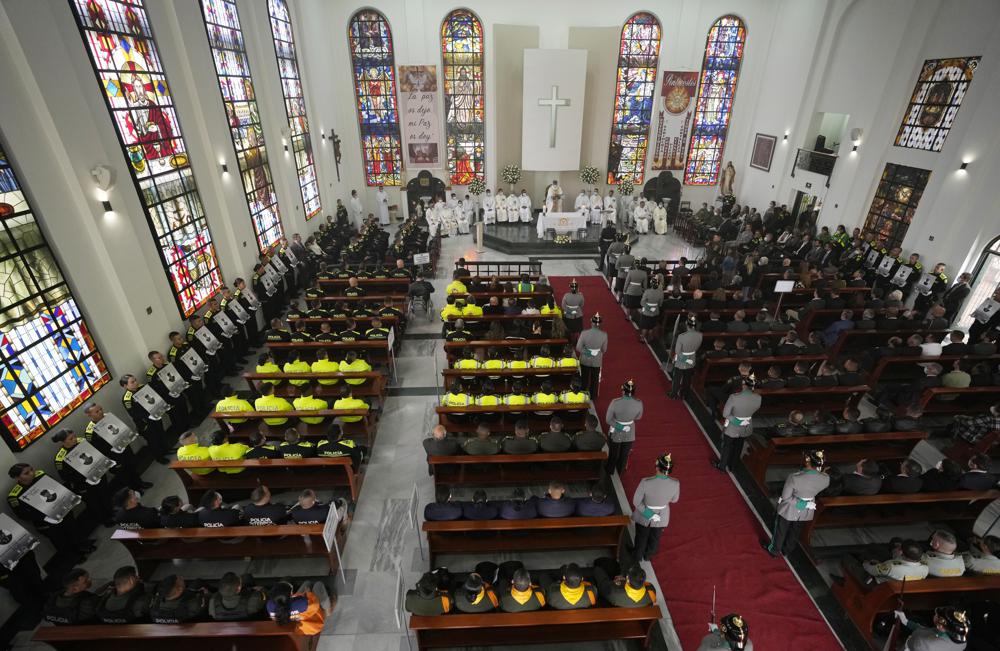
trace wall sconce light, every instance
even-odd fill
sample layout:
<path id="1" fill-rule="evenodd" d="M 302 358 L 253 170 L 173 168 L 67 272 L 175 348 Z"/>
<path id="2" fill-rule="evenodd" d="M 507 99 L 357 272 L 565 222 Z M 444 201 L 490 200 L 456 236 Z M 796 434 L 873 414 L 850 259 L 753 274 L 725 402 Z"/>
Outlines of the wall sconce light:
<path id="1" fill-rule="evenodd" d="M 858 145 L 856 144 L 852 146 L 852 153 L 853 153 L 857 152 L 858 148 Z"/>
<path id="2" fill-rule="evenodd" d="M 228 174 L 228 165 L 225 161 L 221 161 L 223 162 L 220 162 L 221 169 L 223 174 Z"/>
<path id="3" fill-rule="evenodd" d="M 863 133 L 863 130 L 859 128 L 853 128 L 850 133 L 850 138 L 852 142 L 852 147 L 851 154 L 855 156 L 860 144 Z"/>
<path id="4" fill-rule="evenodd" d="M 286 154 L 289 152 L 289 148 L 287 144 L 284 144 L 284 150 Z"/>
<path id="5" fill-rule="evenodd" d="M 787 141 L 789 136 L 789 132 L 786 131 L 783 137 L 783 141 Z"/>
<path id="6" fill-rule="evenodd" d="M 321 131 L 321 136 L 323 141 L 326 141 L 327 137 L 325 131 Z"/>
<path id="7" fill-rule="evenodd" d="M 964 172 L 966 171 L 969 164 L 969 162 L 965 161 L 963 161 L 960 166 L 959 171 L 963 171 Z"/>
<path id="8" fill-rule="evenodd" d="M 105 216 L 114 211 L 111 203 L 107 200 L 101 201 L 101 203 Z"/>

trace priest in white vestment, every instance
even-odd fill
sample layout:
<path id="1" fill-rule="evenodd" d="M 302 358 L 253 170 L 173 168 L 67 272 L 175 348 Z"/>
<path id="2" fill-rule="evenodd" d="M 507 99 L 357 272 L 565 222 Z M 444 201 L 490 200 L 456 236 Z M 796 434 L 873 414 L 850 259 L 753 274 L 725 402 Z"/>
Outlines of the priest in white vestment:
<path id="1" fill-rule="evenodd" d="M 667 216 L 667 212 L 663 202 L 659 202 L 655 208 L 653 213 L 654 229 L 657 234 L 666 234 L 668 229 Z"/>
<path id="2" fill-rule="evenodd" d="M 637 232 L 641 234 L 645 234 L 649 232 L 650 213 L 647 207 L 644 199 L 639 201 L 639 203 L 634 212 L 634 216 Z"/>
<path id="3" fill-rule="evenodd" d="M 603 199 L 600 194 L 598 189 L 595 188 L 590 197 L 590 223 L 600 225 L 602 220 L 603 203 Z"/>
<path id="4" fill-rule="evenodd" d="M 432 200 L 431 204 L 427 208 L 425 212 L 425 219 L 427 223 L 430 237 L 434 237 L 437 233 L 440 227 L 440 220 L 439 213 L 437 209 L 437 203 Z"/>
<path id="5" fill-rule="evenodd" d="M 458 234 L 469 234 L 470 228 L 471 208 L 461 200 L 459 200 L 455 209 L 457 228 Z"/>
<path id="6" fill-rule="evenodd" d="M 476 223 L 479 217 L 478 204 L 478 200 L 473 198 L 468 192 L 463 201 L 464 206 L 470 217 L 470 223 Z"/>
<path id="7" fill-rule="evenodd" d="M 458 225 L 454 210 L 443 202 L 438 204 L 439 217 L 442 236 L 455 237 L 458 233 Z"/>
<path id="8" fill-rule="evenodd" d="M 546 190 L 546 198 L 545 202 L 546 212 L 562 212 L 562 200 L 563 192 L 557 180 L 553 180 Z"/>
<path id="9" fill-rule="evenodd" d="M 447 207 L 453 209 L 457 206 L 458 200 L 456 195 L 453 191 L 447 199 Z"/>
<path id="10" fill-rule="evenodd" d="M 485 195 L 482 201 L 483 211 L 483 220 L 485 225 L 493 224 L 497 221 L 497 204 L 490 190 L 486 188 Z"/>
<path id="11" fill-rule="evenodd" d="M 379 185 L 376 195 L 377 205 L 379 216 L 379 222 L 380 226 L 387 226 L 390 224 L 389 213 L 389 198 L 383 186 Z"/>
<path id="12" fill-rule="evenodd" d="M 355 226 L 360 228 L 363 220 L 363 206 L 358 196 L 357 190 L 352 190 L 351 195 L 350 203 L 351 216 Z"/>
<path id="13" fill-rule="evenodd" d="M 579 212 L 583 209 L 584 214 L 589 213 L 590 203 L 589 198 L 585 190 L 581 190 L 574 202 L 574 211 Z"/>
<path id="14" fill-rule="evenodd" d="M 522 189 L 518 202 L 519 215 L 521 223 L 530 223 L 532 216 L 532 209 L 531 200 L 525 189 Z"/>
<path id="15" fill-rule="evenodd" d="M 508 223 L 508 215 L 507 210 L 506 197 L 502 189 L 498 188 L 496 195 L 496 211 L 497 209 L 496 220 L 499 223 Z"/>
<path id="16" fill-rule="evenodd" d="M 508 194 L 505 200 L 505 203 L 507 210 L 508 221 L 516 223 L 518 220 L 518 211 L 519 203 L 517 195 L 513 193 Z"/>
<path id="17" fill-rule="evenodd" d="M 608 195 L 603 199 L 602 222 L 612 223 L 616 223 L 617 203 L 617 197 L 614 196 L 614 190 L 609 190 Z"/>

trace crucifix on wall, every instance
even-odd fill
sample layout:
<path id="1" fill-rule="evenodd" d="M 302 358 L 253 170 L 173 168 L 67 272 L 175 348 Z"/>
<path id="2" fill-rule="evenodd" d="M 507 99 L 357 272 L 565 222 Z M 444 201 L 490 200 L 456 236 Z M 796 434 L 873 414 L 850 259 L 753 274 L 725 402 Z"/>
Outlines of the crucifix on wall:
<path id="1" fill-rule="evenodd" d="M 538 105 L 544 107 L 549 107 L 550 111 L 549 142 L 549 148 L 555 148 L 556 144 L 557 118 L 557 113 L 558 107 L 570 106 L 570 99 L 558 98 L 558 85 L 551 85 L 551 96 L 547 98 L 539 98 Z"/>

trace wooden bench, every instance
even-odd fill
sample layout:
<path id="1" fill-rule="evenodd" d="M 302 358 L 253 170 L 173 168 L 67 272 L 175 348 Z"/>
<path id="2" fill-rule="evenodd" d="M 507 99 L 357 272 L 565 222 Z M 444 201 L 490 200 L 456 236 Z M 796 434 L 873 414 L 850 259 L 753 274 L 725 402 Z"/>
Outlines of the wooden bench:
<path id="1" fill-rule="evenodd" d="M 510 392 L 512 382 L 517 379 L 523 379 L 526 388 L 536 387 L 546 380 L 550 380 L 555 390 L 568 388 L 572 378 L 579 376 L 579 368 L 567 367 L 565 368 L 535 369 L 513 369 L 491 370 L 446 369 L 442 370 L 443 386 L 446 391 L 454 381 L 469 378 L 484 379 L 488 378 L 493 379 L 494 388 L 498 394 L 505 394 Z"/>
<path id="2" fill-rule="evenodd" d="M 485 314 L 472 316 L 468 315 L 449 315 L 447 319 L 449 323 L 461 319 L 464 321 L 467 327 L 479 327 L 488 328 L 488 324 L 495 321 L 505 324 L 511 323 L 517 321 L 551 321 L 555 316 L 551 314 L 519 314 L 515 315 L 499 314 Z"/>
<path id="3" fill-rule="evenodd" d="M 399 317 L 392 315 L 385 316 L 362 316 L 340 317 L 305 317 L 287 318 L 288 323 L 293 326 L 299 322 L 307 323 L 307 332 L 319 332 L 321 323 L 330 323 L 334 332 L 341 329 L 340 326 L 344 326 L 350 320 L 356 321 L 360 329 L 365 324 L 369 324 L 374 319 L 379 319 L 384 327 L 388 328 L 393 327 L 399 327 Z"/>
<path id="4" fill-rule="evenodd" d="M 115 530 L 110 539 L 122 543 L 142 570 L 149 570 L 157 561 L 195 558 L 204 559 L 275 558 L 298 557 L 326 557 L 331 573 L 338 569 L 336 552 L 327 550 L 323 537 L 323 524 L 307 525 L 287 524 L 266 526 L 206 527 L 169 529 Z M 141 571 L 142 575 L 148 575 L 148 571 Z M 231 541 L 241 538 L 239 542 Z"/>
<path id="5" fill-rule="evenodd" d="M 497 414 L 500 418 L 495 422 L 490 422 L 491 428 L 499 432 L 497 425 L 506 424 L 507 429 L 501 431 L 511 430 L 515 421 L 523 418 L 536 423 L 547 423 L 552 415 L 557 415 L 563 419 L 566 432 L 583 427 L 585 417 L 589 412 L 590 404 L 575 404 L 555 403 L 547 405 L 502 405 L 486 407 L 448 407 L 439 405 L 435 408 L 439 418 L 439 423 L 451 432 L 473 432 L 476 428 L 475 417 L 484 414 Z M 536 415 L 537 412 L 552 412 L 551 415 L 542 416 Z M 459 420 L 448 417 L 452 415 L 460 416 Z"/>
<path id="6" fill-rule="evenodd" d="M 746 362 L 757 368 L 758 378 L 762 378 L 766 373 L 766 368 L 773 365 L 786 369 L 794 368 L 797 362 L 806 362 L 810 365 L 827 360 L 826 354 L 800 354 L 798 355 L 764 356 L 730 357 L 707 357 L 701 360 L 698 364 L 693 383 L 694 390 L 698 392 L 704 392 L 706 385 L 712 382 L 724 381 L 737 375 L 739 365 Z M 786 378 L 792 373 L 788 372 L 784 377 Z"/>
<path id="7" fill-rule="evenodd" d="M 366 294 L 357 296 L 335 295 L 326 295 L 314 298 L 308 298 L 304 299 L 309 307 L 315 307 L 325 302 L 328 303 L 375 303 L 381 305 L 403 304 L 407 299 L 407 294 Z"/>
<path id="8" fill-rule="evenodd" d="M 326 349 L 330 356 L 331 361 L 345 359 L 347 351 L 353 350 L 361 357 L 365 357 L 372 366 L 389 366 L 391 362 L 388 340 L 362 340 L 351 342 L 268 342 L 267 347 L 279 365 L 286 359 L 289 352 L 296 349 L 304 360 L 314 360 L 316 351 L 320 349 Z"/>
<path id="9" fill-rule="evenodd" d="M 951 330 L 943 330 L 929 331 L 925 329 L 907 330 L 861 330 L 854 329 L 841 332 L 833 346 L 829 347 L 827 352 L 829 359 L 835 359 L 842 353 L 849 353 L 886 345 L 891 337 L 899 337 L 905 341 L 909 337 L 914 334 L 924 335 L 931 333 L 941 336 L 945 335 Z"/>
<path id="10" fill-rule="evenodd" d="M 617 640 L 640 640 L 643 648 L 649 647 L 651 632 L 662 615 L 658 606 L 648 606 L 640 608 L 595 607 L 577 610 L 546 610 L 517 613 L 453 614 L 438 616 L 411 616 L 409 626 L 415 633 L 419 650 L 446 647 L 469 647 L 494 646 L 500 641 L 513 641 L 519 644 L 537 644 Z"/>
<path id="11" fill-rule="evenodd" d="M 882 643 L 877 644 L 873 638 L 873 628 L 876 616 L 881 613 L 890 613 L 898 607 L 898 600 L 903 589 L 903 581 L 887 581 L 880 583 L 867 583 L 867 578 L 845 566 L 843 585 L 834 583 L 830 590 L 874 651 L 882 649 Z M 907 611 L 931 610 L 936 607 L 955 603 L 956 599 L 964 602 L 970 599 L 996 599 L 1000 594 L 1000 575 L 974 576 L 970 575 L 961 577 L 931 578 L 906 582 L 904 595 Z"/>
<path id="12" fill-rule="evenodd" d="M 500 277 L 514 280 L 519 280 L 522 274 L 528 273 L 533 282 L 539 278 L 542 268 L 542 263 L 538 261 L 522 260 L 524 261 L 475 261 L 455 262 L 455 269 L 463 266 L 475 277 L 491 277 L 495 275 L 506 274 Z"/>
<path id="13" fill-rule="evenodd" d="M 535 452 L 531 454 L 463 455 L 429 456 L 428 463 L 433 470 L 435 485 L 521 485 L 537 481 L 539 477 L 561 480 L 565 482 L 575 482 L 596 480 L 600 478 L 603 465 L 608 457 L 605 451 L 573 451 L 558 453 Z"/>
<path id="14" fill-rule="evenodd" d="M 69 626 L 41 626 L 34 632 L 33 641 L 44 643 L 59 651 L 134 651 L 139 648 L 145 651 L 175 651 L 180 648 L 190 651 L 219 651 L 223 649 L 238 649 L 242 651 L 315 651 L 321 637 L 302 635 L 294 625 L 281 626 L 271 621 L 243 621 L 239 622 L 214 622 L 164 625 L 154 624 L 96 624 Z"/>
<path id="15" fill-rule="evenodd" d="M 878 460 L 902 459 L 907 457 L 916 443 L 929 437 L 927 432 L 897 432 L 815 435 L 765 438 L 753 435 L 749 442 L 749 452 L 744 459 L 745 465 L 760 489 L 767 495 L 766 473 L 768 468 L 774 466 L 796 466 L 801 465 L 803 452 L 818 448 L 824 450 L 828 463 L 855 462 L 862 458 Z"/>
<path id="16" fill-rule="evenodd" d="M 803 528 L 801 540 L 806 547 L 810 546 L 813 531 L 818 528 L 850 527 L 871 525 L 872 523 L 887 524 L 927 521 L 957 522 L 977 519 L 984 506 L 983 502 L 1000 497 L 1000 490 L 973 491 L 967 490 L 956 491 L 897 494 L 890 493 L 864 496 L 845 495 L 833 497 L 819 497 L 813 520 L 807 522 Z"/>
<path id="17" fill-rule="evenodd" d="M 917 364 L 937 363 L 943 366 L 945 374 L 950 370 L 954 362 L 958 360 L 964 360 L 971 364 L 982 361 L 988 361 L 992 362 L 1000 360 L 1000 355 L 977 356 L 971 353 L 960 355 L 943 355 L 935 357 L 911 356 L 890 356 L 880 357 L 873 367 L 869 377 L 869 383 L 874 385 L 881 381 L 900 381 L 911 380 L 924 374 Z M 904 369 L 910 372 L 906 373 L 899 372 Z"/>
<path id="18" fill-rule="evenodd" d="M 259 395 L 259 385 L 266 380 L 283 380 L 284 382 L 275 386 L 275 395 L 290 398 L 298 397 L 298 386 L 291 384 L 288 380 L 317 380 L 334 378 L 340 380 L 337 384 L 327 385 L 318 383 L 314 385 L 314 396 L 322 398 L 334 398 L 339 397 L 340 388 L 345 385 L 344 379 L 364 379 L 365 383 L 357 385 L 350 385 L 354 397 L 364 397 L 381 398 L 385 395 L 387 381 L 385 375 L 376 371 L 367 372 L 287 373 L 243 373 L 242 376 L 247 382 L 251 394 L 254 398 Z"/>
<path id="19" fill-rule="evenodd" d="M 412 281 L 407 277 L 400 278 L 357 278 L 358 286 L 365 288 L 367 290 L 376 290 L 391 293 L 395 290 L 405 293 L 409 288 Z M 321 287 L 340 291 L 349 286 L 349 278 L 320 278 L 319 281 Z"/>
<path id="20" fill-rule="evenodd" d="M 421 527 L 427 537 L 431 566 L 435 568 L 435 558 L 441 554 L 474 554 L 480 557 L 485 553 L 593 549 L 601 549 L 609 556 L 616 558 L 630 519 L 629 515 L 614 515 L 599 517 L 536 518 L 523 520 L 479 520 L 425 521 Z"/>
<path id="21" fill-rule="evenodd" d="M 987 411 L 992 404 L 996 403 L 1000 394 L 1000 386 L 980 386 L 976 387 L 958 388 L 939 387 L 924 389 L 916 406 L 925 413 L 944 414 L 959 414 L 983 412 Z M 941 400 L 941 396 L 956 396 L 955 399 Z"/>
<path id="22" fill-rule="evenodd" d="M 175 470 L 187 489 L 189 497 L 209 490 L 224 491 L 240 490 L 246 493 L 261 485 L 265 485 L 272 489 L 294 489 L 344 487 L 349 488 L 352 501 L 357 500 L 362 477 L 352 466 L 351 457 L 324 457 L 320 458 L 285 459 L 248 459 L 225 461 L 171 461 L 169 467 Z M 237 473 L 212 472 L 207 474 L 191 474 L 188 470 L 215 468 L 244 468 L 243 472 Z"/>
<path id="23" fill-rule="evenodd" d="M 809 387 L 797 388 L 758 388 L 755 392 L 762 396 L 762 404 L 757 413 L 762 414 L 786 413 L 796 408 L 812 410 L 842 410 L 852 395 L 859 394 L 864 394 L 871 390 L 869 385 L 856 385 L 854 386 Z M 719 404 L 720 411 L 723 405 Z"/>
<path id="24" fill-rule="evenodd" d="M 355 409 L 329 409 L 325 410 L 305 411 L 296 410 L 279 412 L 271 411 L 229 412 L 213 412 L 208 415 L 222 427 L 229 429 L 231 438 L 248 438 L 257 431 L 259 422 L 267 418 L 287 417 L 288 423 L 270 426 L 283 433 L 285 429 L 294 426 L 297 419 L 302 417 L 317 418 L 325 418 L 324 422 L 317 424 L 306 424 L 301 433 L 304 438 L 326 438 L 330 422 L 338 416 L 362 416 L 361 421 L 343 423 L 342 427 L 345 434 L 354 437 L 364 437 L 369 447 L 373 444 L 375 429 L 375 416 L 371 410 Z M 229 419 L 247 419 L 248 422 L 230 424 Z"/>
<path id="25" fill-rule="evenodd" d="M 443 344 L 449 363 L 452 363 L 459 358 L 466 347 L 470 348 L 474 351 L 479 350 L 487 351 L 491 348 L 495 348 L 503 353 L 507 353 L 508 349 L 526 349 L 530 351 L 537 351 L 543 346 L 548 346 L 553 355 L 558 354 L 564 346 L 568 345 L 569 341 L 563 338 L 556 339 L 512 339 L 490 340 L 472 340 L 461 342 L 447 342 Z"/>

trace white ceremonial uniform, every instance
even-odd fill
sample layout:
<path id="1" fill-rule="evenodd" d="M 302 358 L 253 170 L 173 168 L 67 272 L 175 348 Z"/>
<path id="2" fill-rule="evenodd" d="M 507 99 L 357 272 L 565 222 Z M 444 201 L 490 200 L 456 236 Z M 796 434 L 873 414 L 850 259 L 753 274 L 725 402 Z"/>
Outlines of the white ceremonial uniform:
<path id="1" fill-rule="evenodd" d="M 360 226 L 363 220 L 363 206 L 359 198 L 354 195 L 350 200 L 351 213 L 355 226 Z"/>
<path id="2" fill-rule="evenodd" d="M 484 224 L 494 224 L 497 220 L 497 205 L 495 199 L 491 194 L 486 194 L 483 200 L 483 206 L 484 214 L 483 218 Z"/>
<path id="3" fill-rule="evenodd" d="M 502 190 L 498 190 L 496 197 L 496 221 L 499 223 L 508 223 L 508 214 L 506 204 L 506 197 Z"/>
<path id="4" fill-rule="evenodd" d="M 455 209 L 458 234 L 468 234 L 470 231 L 470 221 L 471 211 L 464 205 L 462 201 L 459 201 Z"/>
<path id="5" fill-rule="evenodd" d="M 532 206 L 530 196 L 526 193 L 522 193 L 518 199 L 520 220 L 523 223 L 530 223 L 532 216 Z"/>
<path id="6" fill-rule="evenodd" d="M 389 198 L 387 192 L 383 189 L 379 189 L 376 194 L 377 205 L 379 213 L 379 222 L 381 226 L 386 226 L 390 224 L 389 215 Z"/>

